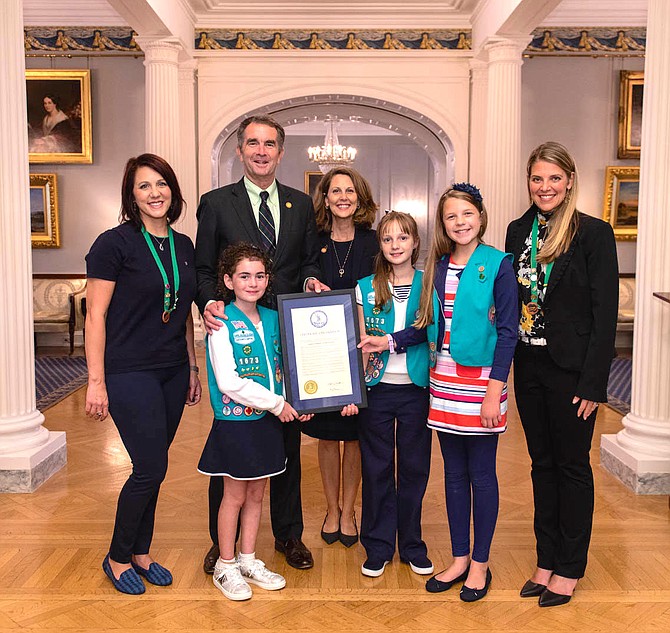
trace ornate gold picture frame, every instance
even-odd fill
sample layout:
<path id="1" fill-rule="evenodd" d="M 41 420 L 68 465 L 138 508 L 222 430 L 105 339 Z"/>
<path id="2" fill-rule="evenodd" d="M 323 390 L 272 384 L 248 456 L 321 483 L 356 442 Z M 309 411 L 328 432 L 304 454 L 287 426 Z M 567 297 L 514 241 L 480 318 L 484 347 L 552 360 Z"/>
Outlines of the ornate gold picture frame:
<path id="1" fill-rule="evenodd" d="M 620 89 L 618 135 L 618 158 L 640 158 L 643 95 L 644 83 L 644 71 L 620 71 Z"/>
<path id="2" fill-rule="evenodd" d="M 26 70 L 26 88 L 28 119 L 29 159 L 30 163 L 92 163 L 91 95 L 89 70 Z"/>
<path id="3" fill-rule="evenodd" d="M 612 225 L 616 240 L 635 240 L 637 236 L 640 167 L 610 167 L 606 169 L 605 187 L 603 211 L 603 219 Z"/>
<path id="4" fill-rule="evenodd" d="M 31 243 L 33 248 L 60 248 L 59 218 L 58 211 L 57 179 L 55 174 L 30 174 L 30 207 Z"/>

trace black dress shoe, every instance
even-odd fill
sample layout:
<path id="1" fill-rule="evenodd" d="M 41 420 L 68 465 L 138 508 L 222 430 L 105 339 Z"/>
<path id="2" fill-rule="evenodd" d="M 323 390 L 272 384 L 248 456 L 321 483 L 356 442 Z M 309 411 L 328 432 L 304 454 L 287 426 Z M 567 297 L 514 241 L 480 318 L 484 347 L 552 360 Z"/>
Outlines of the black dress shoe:
<path id="1" fill-rule="evenodd" d="M 333 532 L 325 532 L 324 530 L 325 524 L 328 516 L 327 512 L 322 525 L 321 534 L 321 538 L 329 545 L 331 545 L 340 539 L 340 530 Z"/>
<path id="2" fill-rule="evenodd" d="M 528 580 L 521 589 L 520 594 L 521 598 L 532 597 L 539 597 L 546 588 L 546 585 L 536 583 L 532 580 Z"/>
<path id="3" fill-rule="evenodd" d="M 546 607 L 559 606 L 568 603 L 571 599 L 571 595 L 560 594 L 553 592 L 549 589 L 545 589 L 540 596 L 538 603 L 540 607 Z"/>
<path id="4" fill-rule="evenodd" d="M 440 572 L 427 581 L 425 587 L 428 592 L 435 593 L 443 592 L 448 590 L 456 583 L 465 581 L 469 572 L 469 567 L 459 576 L 449 581 L 439 581 L 436 576 L 444 572 Z"/>
<path id="5" fill-rule="evenodd" d="M 219 546 L 214 544 L 213 544 L 207 553 L 204 558 L 203 565 L 203 569 L 205 573 L 211 575 L 213 574 L 215 565 L 220 555 Z"/>
<path id="6" fill-rule="evenodd" d="M 492 579 L 492 575 L 489 568 L 487 568 L 485 583 L 484 587 L 481 589 L 475 589 L 468 587 L 465 585 L 461 588 L 460 599 L 465 602 L 473 602 L 482 599 L 487 593 Z"/>
<path id="7" fill-rule="evenodd" d="M 343 533 L 340 528 L 339 536 L 339 540 L 344 546 L 348 548 L 352 546 L 359 541 L 359 535 L 356 520 L 355 514 L 354 513 L 353 520 L 356 532 L 354 535 L 348 535 Z"/>
<path id="8" fill-rule="evenodd" d="M 299 538 L 294 537 L 284 541 L 275 539 L 275 550 L 285 555 L 287 564 L 297 569 L 307 569 L 312 568 L 314 564 L 312 555 L 309 550 Z"/>

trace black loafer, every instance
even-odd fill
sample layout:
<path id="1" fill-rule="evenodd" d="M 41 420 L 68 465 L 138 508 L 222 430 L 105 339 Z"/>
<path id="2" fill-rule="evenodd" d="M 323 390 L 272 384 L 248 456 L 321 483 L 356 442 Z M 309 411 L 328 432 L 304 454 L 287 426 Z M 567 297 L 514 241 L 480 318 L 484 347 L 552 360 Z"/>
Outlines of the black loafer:
<path id="1" fill-rule="evenodd" d="M 546 585 L 541 584 L 533 582 L 532 580 L 527 580 L 520 592 L 520 597 L 524 598 L 531 597 L 539 597 L 546 588 Z"/>
<path id="2" fill-rule="evenodd" d="M 220 555 L 219 546 L 214 544 L 213 544 L 205 556 L 203 562 L 203 570 L 206 574 L 213 575 L 215 565 Z"/>
<path id="3" fill-rule="evenodd" d="M 428 592 L 435 593 L 443 592 L 448 590 L 456 583 L 465 581 L 469 572 L 469 567 L 459 576 L 449 581 L 439 581 L 436 576 L 442 573 L 437 574 L 429 579 L 426 583 L 425 587 Z"/>
<path id="4" fill-rule="evenodd" d="M 482 589 L 475 589 L 468 587 L 465 585 L 461 588 L 460 599 L 465 602 L 473 602 L 481 599 L 486 596 L 492 579 L 492 575 L 490 569 L 487 569 L 485 585 Z"/>
<path id="5" fill-rule="evenodd" d="M 540 607 L 547 607 L 558 606 L 566 604 L 571 600 L 571 595 L 560 594 L 553 592 L 549 589 L 545 589 L 540 596 L 538 603 Z"/>
<path id="6" fill-rule="evenodd" d="M 312 568 L 314 564 L 312 555 L 309 550 L 299 538 L 294 537 L 284 541 L 275 539 L 275 550 L 285 555 L 287 564 L 297 569 L 308 569 Z"/>

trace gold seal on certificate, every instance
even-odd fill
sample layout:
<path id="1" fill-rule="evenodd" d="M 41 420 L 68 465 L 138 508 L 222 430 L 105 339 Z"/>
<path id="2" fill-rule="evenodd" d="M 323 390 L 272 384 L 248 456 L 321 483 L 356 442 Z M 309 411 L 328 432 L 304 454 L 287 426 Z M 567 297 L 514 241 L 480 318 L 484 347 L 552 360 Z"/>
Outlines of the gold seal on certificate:
<path id="1" fill-rule="evenodd" d="M 278 296 L 278 303 L 287 393 L 287 400 L 300 412 L 311 412 L 340 409 L 346 404 L 367 405 L 360 352 L 356 346 L 359 339 L 357 310 L 353 290 L 316 293 L 306 293 Z"/>

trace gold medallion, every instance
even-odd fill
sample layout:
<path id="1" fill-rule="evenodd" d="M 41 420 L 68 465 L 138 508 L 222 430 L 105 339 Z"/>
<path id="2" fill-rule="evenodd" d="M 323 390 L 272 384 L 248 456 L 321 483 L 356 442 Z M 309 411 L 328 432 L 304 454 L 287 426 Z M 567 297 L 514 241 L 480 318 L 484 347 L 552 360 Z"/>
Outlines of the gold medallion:
<path id="1" fill-rule="evenodd" d="M 317 392 L 318 388 L 318 386 L 316 382 L 312 380 L 310 380 L 305 383 L 304 388 L 305 392 L 310 395 L 311 395 Z"/>
<path id="2" fill-rule="evenodd" d="M 162 314 L 162 319 L 163 323 L 168 323 L 170 319 L 170 312 L 166 311 L 165 310 Z"/>
<path id="3" fill-rule="evenodd" d="M 527 311 L 530 315 L 534 315 L 538 313 L 539 311 L 539 306 L 537 303 L 531 301 L 531 302 L 527 303 L 526 306 Z"/>

